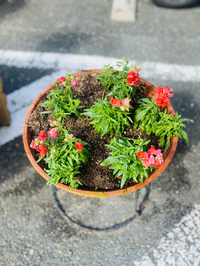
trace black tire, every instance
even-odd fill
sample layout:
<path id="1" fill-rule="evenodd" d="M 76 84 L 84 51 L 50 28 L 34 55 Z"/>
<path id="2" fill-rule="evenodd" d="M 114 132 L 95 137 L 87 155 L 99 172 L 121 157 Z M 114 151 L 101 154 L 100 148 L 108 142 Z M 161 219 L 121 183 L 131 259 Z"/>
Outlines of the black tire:
<path id="1" fill-rule="evenodd" d="M 173 8 L 182 8 L 191 7 L 195 5 L 200 1 L 196 0 L 153 0 L 153 2 L 157 5 L 162 7 Z"/>

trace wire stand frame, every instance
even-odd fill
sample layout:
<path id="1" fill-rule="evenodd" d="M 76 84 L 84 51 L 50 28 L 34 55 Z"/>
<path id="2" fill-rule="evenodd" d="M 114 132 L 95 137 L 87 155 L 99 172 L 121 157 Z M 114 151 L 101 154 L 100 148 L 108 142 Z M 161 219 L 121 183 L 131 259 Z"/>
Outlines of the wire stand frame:
<path id="1" fill-rule="evenodd" d="M 76 226 L 77 228 L 92 232 L 92 231 L 101 232 L 108 232 L 116 230 L 126 226 L 130 223 L 137 217 L 141 215 L 143 210 L 144 210 L 146 204 L 147 204 L 150 192 L 150 185 L 149 183 L 146 187 L 145 185 L 146 191 L 145 196 L 140 204 L 138 203 L 139 199 L 139 195 L 140 191 L 138 190 L 134 193 L 136 193 L 135 210 L 135 214 L 130 218 L 121 223 L 116 224 L 112 226 L 104 228 L 100 228 L 88 226 L 83 224 L 79 221 L 77 221 L 73 219 L 67 215 L 57 196 L 57 187 L 52 185 L 52 192 L 54 203 L 56 208 L 64 219 Z"/>

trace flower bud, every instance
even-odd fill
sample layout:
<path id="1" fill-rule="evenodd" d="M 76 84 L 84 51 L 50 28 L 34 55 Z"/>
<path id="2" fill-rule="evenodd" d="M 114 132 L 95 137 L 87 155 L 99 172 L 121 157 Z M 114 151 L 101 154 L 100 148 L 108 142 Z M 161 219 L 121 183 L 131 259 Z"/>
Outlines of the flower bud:
<path id="1" fill-rule="evenodd" d="M 40 145 L 41 142 L 40 139 L 36 138 L 35 141 L 35 143 L 37 146 Z"/>

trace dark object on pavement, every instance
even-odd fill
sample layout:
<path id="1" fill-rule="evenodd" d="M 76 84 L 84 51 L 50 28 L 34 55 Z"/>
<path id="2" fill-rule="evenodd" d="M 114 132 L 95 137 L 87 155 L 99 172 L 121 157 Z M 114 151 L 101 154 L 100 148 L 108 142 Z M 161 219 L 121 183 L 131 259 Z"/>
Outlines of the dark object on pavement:
<path id="1" fill-rule="evenodd" d="M 10 114 L 8 110 L 7 109 L 7 103 L 6 96 L 3 92 L 3 86 L 1 76 L 0 79 L 0 127 L 1 125 L 8 126 L 10 125 Z"/>
<path id="2" fill-rule="evenodd" d="M 153 2 L 157 5 L 162 7 L 173 8 L 182 8 L 191 7 L 199 3 L 199 0 L 153 0 Z"/>

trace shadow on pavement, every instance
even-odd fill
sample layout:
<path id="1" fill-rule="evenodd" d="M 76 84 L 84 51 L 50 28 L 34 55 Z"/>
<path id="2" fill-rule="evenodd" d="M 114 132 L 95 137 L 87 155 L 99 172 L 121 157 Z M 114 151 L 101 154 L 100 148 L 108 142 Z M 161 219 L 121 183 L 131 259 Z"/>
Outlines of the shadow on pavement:
<path id="1" fill-rule="evenodd" d="M 9 0 L 11 1 L 6 0 L 2 0 L 1 2 L 0 0 L 0 20 L 4 18 L 4 16 L 8 14 L 8 15 L 12 13 L 17 11 L 25 6 L 26 4 L 25 0 Z"/>

